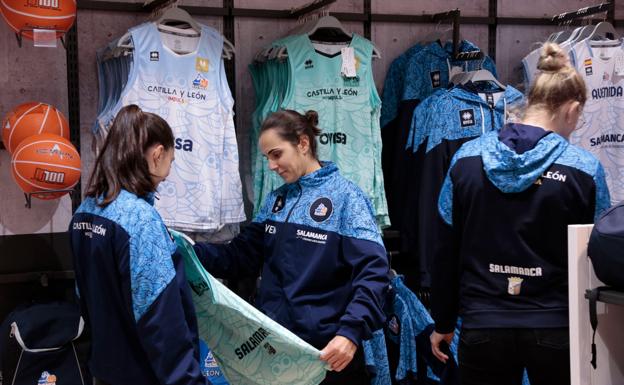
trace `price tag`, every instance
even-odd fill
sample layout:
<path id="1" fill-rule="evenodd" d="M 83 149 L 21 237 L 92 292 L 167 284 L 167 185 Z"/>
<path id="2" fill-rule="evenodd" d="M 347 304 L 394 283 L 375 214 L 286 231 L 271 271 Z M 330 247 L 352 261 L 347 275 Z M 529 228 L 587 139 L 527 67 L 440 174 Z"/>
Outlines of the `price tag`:
<path id="1" fill-rule="evenodd" d="M 47 47 L 56 48 L 57 46 L 56 30 L 34 29 L 33 32 L 34 47 Z"/>
<path id="2" fill-rule="evenodd" d="M 357 76 L 356 71 L 356 63 L 354 51 L 353 47 L 346 47 L 341 49 L 342 64 L 341 71 L 341 75 L 344 77 L 353 78 Z"/>

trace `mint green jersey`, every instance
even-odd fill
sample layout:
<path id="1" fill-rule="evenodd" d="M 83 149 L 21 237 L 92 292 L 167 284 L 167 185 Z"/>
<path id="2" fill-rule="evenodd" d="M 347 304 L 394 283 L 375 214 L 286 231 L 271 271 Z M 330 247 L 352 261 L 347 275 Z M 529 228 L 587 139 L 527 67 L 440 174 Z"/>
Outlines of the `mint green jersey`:
<path id="1" fill-rule="evenodd" d="M 341 76 L 342 57 L 339 51 L 336 55 L 330 56 L 317 52 L 314 46 L 307 35 L 296 36 L 284 42 L 288 52 L 289 74 L 289 86 L 281 106 L 282 108 L 295 110 L 302 113 L 312 109 L 319 113 L 319 126 L 322 132 L 318 140 L 318 154 L 320 160 L 327 160 L 335 162 L 344 176 L 358 185 L 372 201 L 379 226 L 386 227 L 389 223 L 381 165 L 381 142 L 379 116 L 381 103 L 374 84 L 371 66 L 373 43 L 354 33 L 349 46 L 354 49 L 356 64 L 356 77 L 350 78 Z"/>
<path id="2" fill-rule="evenodd" d="M 319 351 L 239 297 L 204 270 L 195 253 L 190 239 L 181 233 L 170 231 L 184 259 L 186 276 L 190 286 L 197 316 L 199 338 L 207 344 L 223 373 L 230 384 L 257 385 L 316 385 L 323 381 L 326 374 L 327 364 L 321 360 Z"/>

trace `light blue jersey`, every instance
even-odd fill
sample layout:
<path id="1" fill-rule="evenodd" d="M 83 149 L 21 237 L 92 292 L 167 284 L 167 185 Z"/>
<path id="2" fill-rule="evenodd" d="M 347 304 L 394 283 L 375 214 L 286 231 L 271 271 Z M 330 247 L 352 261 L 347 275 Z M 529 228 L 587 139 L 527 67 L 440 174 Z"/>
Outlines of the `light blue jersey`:
<path id="1" fill-rule="evenodd" d="M 132 66 L 127 83 L 118 102 L 112 111 L 115 115 L 124 105 L 137 104 L 145 111 L 154 113 L 165 119 L 173 130 L 175 138 L 175 159 L 169 177 L 159 185 L 156 207 L 168 227 L 188 231 L 208 231 L 217 229 L 224 224 L 237 223 L 245 220 L 242 197 L 242 189 L 238 165 L 238 151 L 233 120 L 233 100 L 228 86 L 221 55 L 224 38 L 215 30 L 206 26 L 201 26 L 201 33 L 194 43 L 194 49 L 189 54 L 178 54 L 170 48 L 183 43 L 174 35 L 160 34 L 155 23 L 146 23 L 130 29 L 134 49 Z M 166 44 L 164 39 L 173 40 Z"/>

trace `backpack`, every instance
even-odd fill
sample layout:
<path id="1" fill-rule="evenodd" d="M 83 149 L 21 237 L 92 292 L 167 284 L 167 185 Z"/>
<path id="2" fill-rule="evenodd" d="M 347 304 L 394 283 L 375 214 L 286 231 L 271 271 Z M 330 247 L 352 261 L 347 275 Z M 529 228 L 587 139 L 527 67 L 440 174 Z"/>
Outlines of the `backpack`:
<path id="1" fill-rule="evenodd" d="M 55 302 L 44 304 L 22 305 L 9 314 L 0 327 L 0 365 L 2 385 L 82 385 L 91 384 L 92 380 L 86 368 L 86 361 L 83 346 L 80 342 L 85 342 L 83 335 L 84 323 L 77 305 L 63 302 Z"/>

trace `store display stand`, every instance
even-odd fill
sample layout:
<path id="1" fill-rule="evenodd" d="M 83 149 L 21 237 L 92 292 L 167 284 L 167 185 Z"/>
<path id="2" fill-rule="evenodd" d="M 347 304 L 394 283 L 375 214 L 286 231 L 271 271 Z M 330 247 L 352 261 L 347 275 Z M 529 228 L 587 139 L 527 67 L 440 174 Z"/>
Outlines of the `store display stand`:
<path id="1" fill-rule="evenodd" d="M 601 385 L 624 384 L 624 305 L 624 293 L 613 291 L 606 291 L 602 293 L 597 304 L 598 322 L 598 327 L 595 340 L 597 355 L 597 368 L 593 369 L 591 363 L 591 349 L 592 331 L 589 318 L 589 304 L 586 298 L 586 292 L 596 287 L 605 285 L 596 277 L 587 254 L 587 246 L 593 225 L 570 225 L 568 229 L 568 268 L 569 290 L 571 385 Z"/>

